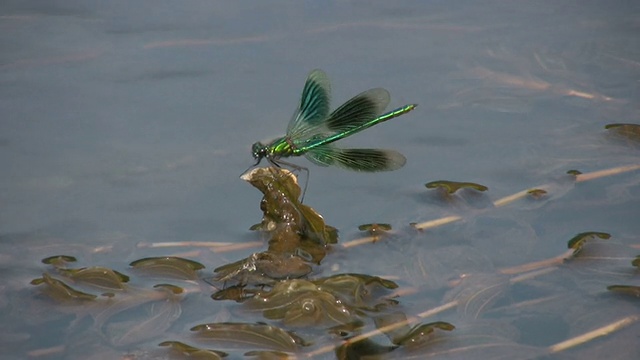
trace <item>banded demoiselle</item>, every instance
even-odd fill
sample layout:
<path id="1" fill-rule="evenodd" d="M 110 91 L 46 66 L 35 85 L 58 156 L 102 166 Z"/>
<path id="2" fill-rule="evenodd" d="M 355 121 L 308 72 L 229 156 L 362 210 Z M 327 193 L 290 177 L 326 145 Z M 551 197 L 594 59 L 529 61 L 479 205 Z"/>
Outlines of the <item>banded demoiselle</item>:
<path id="1" fill-rule="evenodd" d="M 397 151 L 381 149 L 347 149 L 335 147 L 332 143 L 380 123 L 395 118 L 412 110 L 418 105 L 409 104 L 385 113 L 383 112 L 390 100 L 390 93 L 382 88 L 376 88 L 360 93 L 330 113 L 330 83 L 328 77 L 322 70 L 317 69 L 310 72 L 305 83 L 299 105 L 288 125 L 286 135 L 265 144 L 257 142 L 252 145 L 252 153 L 257 166 L 264 157 L 272 164 L 279 167 L 283 164 L 298 169 L 307 169 L 282 161 L 280 158 L 303 155 L 313 163 L 322 166 L 333 165 L 351 170 L 368 172 L 396 170 L 406 164 L 406 158 Z"/>

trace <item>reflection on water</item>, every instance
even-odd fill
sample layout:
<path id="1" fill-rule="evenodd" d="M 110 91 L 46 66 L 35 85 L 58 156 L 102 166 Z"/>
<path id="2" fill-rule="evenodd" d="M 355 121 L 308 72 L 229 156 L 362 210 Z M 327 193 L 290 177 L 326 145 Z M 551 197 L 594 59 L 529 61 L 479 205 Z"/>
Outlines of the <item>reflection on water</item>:
<path id="1" fill-rule="evenodd" d="M 640 57 L 637 4 L 561 3 L 538 4 L 494 2 L 456 6 L 438 2 L 360 4 L 356 2 L 299 2 L 278 7 L 256 4 L 109 2 L 9 0 L 0 4 L 0 271 L 3 281 L 0 285 L 0 345 L 6 358 L 126 358 L 199 357 L 244 356 L 352 357 L 378 353 L 383 357 L 534 358 L 538 356 L 633 359 L 640 350 L 638 346 L 637 277 L 640 148 L 637 137 Z M 261 235 L 245 230 L 258 219 L 259 195 L 237 177 L 253 162 L 248 147 L 265 136 L 278 136 L 297 103 L 304 76 L 313 68 L 324 68 L 340 86 L 332 92 L 335 105 L 363 89 L 383 86 L 394 94 L 390 109 L 409 102 L 420 105 L 410 116 L 392 120 L 345 140 L 345 146 L 395 148 L 408 158 L 404 168 L 387 174 L 354 174 L 331 168 L 312 167 L 305 201 L 341 232 L 340 241 L 292 283 L 307 286 L 284 305 L 267 309 L 210 298 L 225 286 L 241 298 L 270 298 L 266 292 L 216 284 L 212 270 L 265 251 Z M 368 289 L 384 305 L 344 317 L 332 312 L 315 326 L 296 328 L 302 316 L 296 303 L 339 310 L 334 298 L 318 289 L 318 279 L 333 279 L 332 285 L 357 284 L 364 278 L 334 278 L 343 273 L 392 280 L 398 289 Z M 152 260 L 166 272 L 197 274 L 195 281 L 149 275 L 128 266 L 135 260 L 170 256 L 192 259 L 206 267 L 196 271 Z M 221 330 L 254 339 L 247 346 L 227 347 L 198 341 L 189 329 L 205 324 L 226 323 Z M 483 185 L 487 191 L 465 189 L 446 195 L 423 184 L 441 180 Z M 81 272 L 67 273 L 40 261 L 58 254 L 77 258 L 71 267 Z M 588 237 L 576 255 L 567 243 L 577 235 L 590 232 L 611 234 L 610 239 Z M 366 237 L 356 228 L 363 223 L 392 225 L 393 231 Z M 54 297 L 77 296 L 70 303 L 58 304 L 45 294 L 48 285 Z M 263 338 L 279 340 L 277 350 L 262 344 Z M 359 320 L 337 328 L 343 318 Z M 304 346 L 283 342 L 305 339 Z"/>

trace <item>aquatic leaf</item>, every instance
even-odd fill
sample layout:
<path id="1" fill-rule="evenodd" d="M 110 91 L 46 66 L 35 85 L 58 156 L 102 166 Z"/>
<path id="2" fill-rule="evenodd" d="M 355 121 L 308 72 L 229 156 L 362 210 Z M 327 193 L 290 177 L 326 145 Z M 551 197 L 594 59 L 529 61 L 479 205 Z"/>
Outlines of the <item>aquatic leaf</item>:
<path id="1" fill-rule="evenodd" d="M 596 238 L 604 239 L 608 239 L 612 236 L 610 234 L 602 232 L 584 232 L 578 234 L 568 241 L 568 249 L 574 249 L 573 256 L 580 252 L 587 241 Z"/>
<path id="2" fill-rule="evenodd" d="M 58 267 L 60 267 L 66 265 L 67 263 L 76 262 L 77 260 L 75 257 L 66 255 L 54 255 L 56 256 L 52 256 L 42 259 L 42 263 L 52 265 Z"/>
<path id="3" fill-rule="evenodd" d="M 155 276 L 164 277 L 166 276 L 175 278 L 193 280 L 198 278 L 197 271 L 206 268 L 200 263 L 195 261 L 177 257 L 168 256 L 166 257 L 153 257 L 141 259 L 130 263 L 131 266 L 149 273 Z"/>
<path id="4" fill-rule="evenodd" d="M 568 169 L 567 174 L 576 176 L 582 174 L 582 172 L 578 170 L 575 170 L 571 169 L 573 170 L 569 170 Z"/>
<path id="5" fill-rule="evenodd" d="M 366 231 L 370 233 L 372 235 L 374 235 L 378 233 L 383 233 L 392 230 L 392 226 L 390 224 L 384 223 L 372 223 L 368 224 L 362 224 L 357 228 L 361 231 Z"/>
<path id="6" fill-rule="evenodd" d="M 242 302 L 247 299 L 251 298 L 251 297 L 260 290 L 246 289 L 244 285 L 233 285 L 220 290 L 211 295 L 211 298 L 215 300 L 232 300 L 238 302 Z"/>
<path id="7" fill-rule="evenodd" d="M 538 200 L 536 199 L 540 199 L 547 195 L 547 191 L 543 189 L 529 189 L 527 192 L 528 195 L 532 198 Z"/>
<path id="8" fill-rule="evenodd" d="M 299 278 L 304 276 L 311 272 L 312 267 L 301 258 L 294 255 L 281 255 L 270 252 L 263 252 L 258 255 L 254 263 L 257 271 L 272 279 L 282 279 Z"/>
<path id="9" fill-rule="evenodd" d="M 363 293 L 363 289 L 366 285 L 363 279 L 357 277 L 350 274 L 339 274 L 328 277 L 314 280 L 313 283 L 317 285 L 319 289 L 326 290 L 336 294 L 340 294 L 343 299 L 348 302 L 354 304 L 358 303 L 360 299 L 357 296 Z"/>
<path id="10" fill-rule="evenodd" d="M 368 338 L 354 342 L 345 342 L 340 346 L 336 348 L 335 354 L 337 360 L 364 359 L 377 359 L 394 358 L 391 356 L 384 357 L 384 355 L 389 353 L 399 347 L 395 346 L 382 345 L 375 342 Z"/>
<path id="11" fill-rule="evenodd" d="M 327 299 L 322 299 L 322 295 L 331 296 L 331 294 L 316 292 L 310 293 L 305 297 L 302 296 L 293 303 L 284 308 L 273 310 L 282 310 L 281 314 L 276 317 L 270 317 L 269 310 L 265 310 L 263 314 L 266 319 L 283 319 L 284 326 L 291 327 L 305 327 L 318 326 L 322 324 L 328 310 L 324 308 L 323 303 Z M 329 309 L 333 308 L 331 302 L 335 304 L 336 300 L 333 296 L 329 300 Z M 349 321 L 348 315 L 345 321 L 338 320 L 337 323 L 342 324 Z M 342 313 L 338 312 L 339 316 Z"/>
<path id="12" fill-rule="evenodd" d="M 209 339 L 226 343 L 232 343 L 240 345 L 262 347 L 282 351 L 294 351 L 300 346 L 306 346 L 310 345 L 297 335 L 277 327 L 260 323 L 253 324 L 249 323 L 213 323 L 197 325 L 190 330 L 196 332 L 201 339 Z"/>
<path id="13" fill-rule="evenodd" d="M 425 184 L 426 187 L 430 189 L 438 188 L 442 189 L 448 193 L 448 194 L 452 194 L 463 188 L 468 188 L 473 189 L 477 191 L 483 192 L 488 190 L 488 187 L 480 184 L 469 182 L 459 182 L 443 180 L 439 180 L 437 181 L 433 181 Z"/>
<path id="14" fill-rule="evenodd" d="M 372 223 L 368 224 L 362 224 L 357 228 L 361 231 L 365 231 L 371 236 L 371 240 L 375 243 L 379 238 L 380 236 L 385 234 L 392 229 L 391 224 L 381 223 Z"/>
<path id="15" fill-rule="evenodd" d="M 325 228 L 324 235 L 326 244 L 337 244 L 338 242 L 339 234 L 338 229 L 330 225 L 325 224 Z"/>
<path id="16" fill-rule="evenodd" d="M 302 248 L 297 248 L 293 254 L 306 262 L 313 262 L 314 256 Z"/>
<path id="17" fill-rule="evenodd" d="M 112 269 L 97 266 L 95 267 L 72 269 L 59 269 L 59 272 L 63 275 L 75 281 L 82 282 L 97 287 L 107 289 L 124 289 L 124 283 L 129 282 L 129 277 Z"/>
<path id="18" fill-rule="evenodd" d="M 253 225 L 248 229 L 251 231 L 262 231 L 266 229 L 263 229 L 263 225 L 262 223 L 258 223 Z"/>
<path id="19" fill-rule="evenodd" d="M 164 284 L 157 284 L 152 287 L 155 288 L 159 288 L 164 289 L 172 293 L 173 294 L 180 294 L 184 292 L 184 289 L 181 287 L 174 285 L 170 284 L 166 284 L 162 283 Z"/>
<path id="20" fill-rule="evenodd" d="M 627 295 L 635 296 L 640 298 L 640 286 L 624 285 L 612 285 L 607 287 L 608 290 L 614 292 Z"/>
<path id="21" fill-rule="evenodd" d="M 237 281 L 239 285 L 253 284 L 257 285 L 264 284 L 268 285 L 273 283 L 277 280 L 303 277 L 312 271 L 312 267 L 299 257 L 292 254 L 282 254 L 271 251 L 267 251 L 259 253 L 255 253 L 245 259 L 213 269 L 216 274 L 215 281 Z"/>
<path id="22" fill-rule="evenodd" d="M 309 281 L 297 279 L 277 282 L 270 291 L 259 292 L 244 303 L 248 309 L 257 310 L 263 310 L 263 316 L 268 319 L 282 319 L 285 325 L 293 327 L 304 327 L 309 326 L 345 324 L 353 321 L 353 312 L 339 299 L 331 293 L 320 289 L 317 285 Z"/>
<path id="23" fill-rule="evenodd" d="M 605 128 L 620 135 L 635 141 L 640 141 L 640 124 L 620 123 L 614 123 L 612 124 L 606 124 Z"/>
<path id="24" fill-rule="evenodd" d="M 395 311 L 393 312 L 374 317 L 374 323 L 377 329 L 384 333 L 389 339 L 393 343 L 397 345 L 400 344 L 401 340 L 409 333 L 411 329 L 407 323 L 407 317 L 403 312 Z"/>
<path id="25" fill-rule="evenodd" d="M 339 337 L 344 338 L 353 336 L 357 333 L 361 332 L 362 328 L 366 325 L 363 321 L 358 319 L 354 319 L 354 320 L 348 323 L 336 325 L 327 329 L 326 330 L 328 334 L 333 334 Z"/>
<path id="26" fill-rule="evenodd" d="M 319 245 L 323 245 L 338 242 L 333 237 L 337 235 L 337 230 L 333 227 L 327 226 L 322 216 L 312 208 L 301 203 L 297 203 L 297 209 L 302 216 L 301 223 L 304 236 L 308 239 L 314 241 Z"/>
<path id="27" fill-rule="evenodd" d="M 43 284 L 48 285 L 44 291 L 49 296 L 58 301 L 81 300 L 94 300 L 97 296 L 74 289 L 60 280 L 54 278 L 44 272 L 42 278 L 38 278 L 31 281 L 31 285 L 38 285 Z"/>
<path id="28" fill-rule="evenodd" d="M 418 325 L 414 327 L 404 336 L 395 340 L 394 343 L 398 345 L 407 346 L 419 346 L 423 345 L 428 342 L 431 338 L 433 334 L 436 329 L 447 331 L 451 331 L 456 328 L 452 324 L 445 322 L 439 321 L 426 324 Z"/>
<path id="29" fill-rule="evenodd" d="M 361 310 L 376 311 L 380 311 L 379 304 L 369 303 L 377 286 L 388 289 L 396 289 L 398 286 L 395 282 L 375 276 L 360 274 L 351 274 L 347 273 L 334 275 L 330 277 L 318 279 L 313 281 L 318 287 L 318 289 L 332 293 L 341 300 L 344 304 Z"/>
<path id="30" fill-rule="evenodd" d="M 228 354 L 224 352 L 215 350 L 203 349 L 198 348 L 178 341 L 165 341 L 161 343 L 160 342 L 159 346 L 168 346 L 177 352 L 187 355 L 189 359 L 210 360 L 216 360 L 221 359 L 227 356 Z"/>
<path id="31" fill-rule="evenodd" d="M 632 261 L 632 265 L 636 267 L 640 267 L 640 255 L 639 255 Z"/>
<path id="32" fill-rule="evenodd" d="M 279 360 L 296 359 L 296 357 L 284 352 L 274 351 L 269 351 L 262 350 L 258 351 L 250 351 L 245 353 L 243 356 L 254 357 L 258 360 Z"/>
<path id="33" fill-rule="evenodd" d="M 393 281 L 382 278 L 381 277 L 363 274 L 351 273 L 343 273 L 320 279 L 313 281 L 325 286 L 329 286 L 335 288 L 340 287 L 341 284 L 344 285 L 344 282 L 351 283 L 354 281 L 361 282 L 366 285 L 376 284 L 388 289 L 394 289 L 398 288 L 398 284 Z"/>
<path id="34" fill-rule="evenodd" d="M 264 230 L 270 232 L 271 238 L 269 244 L 269 250 L 278 253 L 295 253 L 299 247 L 312 256 L 314 262 L 319 264 L 326 254 L 325 245 L 337 242 L 337 230 L 327 225 L 321 215 L 310 207 L 301 203 L 299 199 L 301 191 L 293 174 L 289 171 L 284 169 L 270 167 L 268 168 L 256 168 L 244 174 L 242 178 L 261 191 L 264 195 L 260 205 L 263 215 L 260 227 Z"/>
<path id="35" fill-rule="evenodd" d="M 294 327 L 300 327 L 317 326 L 331 324 L 348 324 L 354 320 L 352 312 L 338 299 L 330 293 L 319 291 L 313 291 L 300 296 L 296 301 L 287 306 L 283 319 L 283 323 L 287 326 Z M 263 314 L 267 317 L 267 311 Z"/>
<path id="36" fill-rule="evenodd" d="M 400 301 L 396 299 L 385 298 L 384 297 L 383 302 L 374 305 L 374 306 L 371 310 L 374 312 L 379 312 L 386 311 L 391 308 L 398 306 L 400 303 Z"/>
<path id="37" fill-rule="evenodd" d="M 297 299 L 299 295 L 307 292 L 317 290 L 317 286 L 311 281 L 299 279 L 292 279 L 285 281 L 280 281 L 274 284 L 271 290 L 257 293 L 253 298 L 245 302 L 245 306 L 250 309 L 259 310 L 269 309 L 286 306 Z"/>
<path id="38" fill-rule="evenodd" d="M 301 194 L 301 190 L 298 185 L 296 176 L 289 170 L 281 168 L 269 167 L 263 168 L 254 168 L 240 177 L 265 194 L 272 191 L 276 190 L 284 194 L 291 200 L 295 200 L 299 198 Z"/>

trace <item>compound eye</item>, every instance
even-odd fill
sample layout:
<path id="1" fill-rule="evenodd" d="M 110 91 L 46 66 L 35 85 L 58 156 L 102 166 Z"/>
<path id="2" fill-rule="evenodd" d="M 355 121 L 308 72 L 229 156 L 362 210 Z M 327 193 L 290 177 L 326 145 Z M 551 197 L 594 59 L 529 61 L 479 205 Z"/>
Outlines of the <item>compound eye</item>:
<path id="1" fill-rule="evenodd" d="M 264 145 L 259 142 L 257 142 L 252 145 L 252 153 L 254 158 L 258 158 L 264 156 Z"/>

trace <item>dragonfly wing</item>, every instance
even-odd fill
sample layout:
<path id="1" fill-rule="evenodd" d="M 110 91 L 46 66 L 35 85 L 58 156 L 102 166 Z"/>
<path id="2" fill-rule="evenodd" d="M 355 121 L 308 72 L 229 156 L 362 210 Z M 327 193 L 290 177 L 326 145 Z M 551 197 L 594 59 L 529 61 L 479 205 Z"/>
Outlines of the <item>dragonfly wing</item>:
<path id="1" fill-rule="evenodd" d="M 384 110 L 390 102 L 390 96 L 388 91 L 382 88 L 375 88 L 361 93 L 347 101 L 333 112 L 326 121 L 326 127 L 333 133 L 338 133 L 351 130 L 360 126 L 378 117 Z"/>
<path id="2" fill-rule="evenodd" d="M 328 166 L 332 165 L 356 171 L 371 172 L 396 170 L 402 167 L 406 162 L 406 158 L 398 152 L 392 150 L 374 149 L 343 149 L 328 145 L 322 145 L 309 150 L 305 155 L 311 162 L 321 166 Z"/>
<path id="3" fill-rule="evenodd" d="M 308 137 L 326 132 L 326 127 L 324 127 L 324 123 L 330 111 L 330 83 L 328 77 L 322 70 L 317 69 L 312 71 L 308 76 L 304 86 L 299 105 L 288 125 L 287 131 L 287 135 L 292 138 L 303 138 Z"/>

